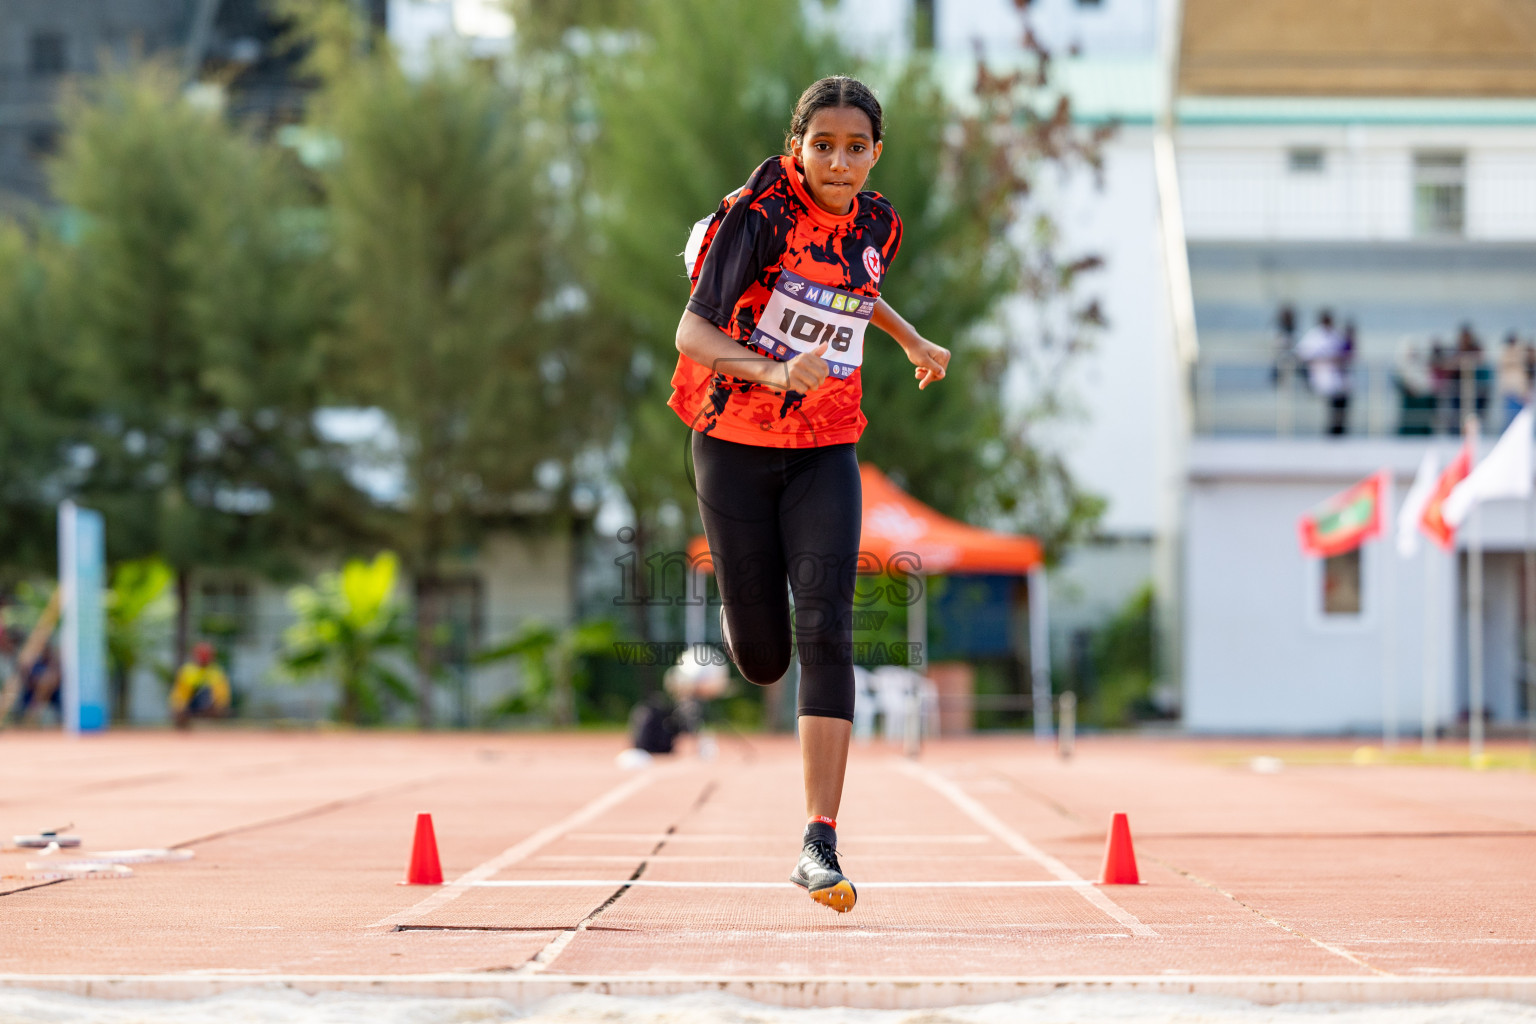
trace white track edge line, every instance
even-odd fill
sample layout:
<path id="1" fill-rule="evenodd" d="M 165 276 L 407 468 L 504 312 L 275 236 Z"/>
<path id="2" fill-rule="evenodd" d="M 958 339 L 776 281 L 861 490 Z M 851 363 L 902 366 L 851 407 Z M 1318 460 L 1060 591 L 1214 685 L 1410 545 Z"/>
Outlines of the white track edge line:
<path id="1" fill-rule="evenodd" d="M 757 1001 L 804 1007 L 839 1005 L 911 1009 L 955 1006 L 957 1000 L 988 1002 L 1034 997 L 1067 991 L 1227 997 L 1267 1004 L 1306 1002 L 1386 1003 L 1412 1001 L 1436 1002 L 1476 998 L 1536 1004 L 1536 975 L 1486 976 L 1385 977 L 1374 975 L 1062 975 L 874 976 L 671 974 L 640 975 L 484 974 L 454 973 L 383 975 L 355 974 L 0 974 L 0 990 L 53 991 L 86 998 L 145 999 L 192 999 L 250 990 L 288 990 L 311 994 L 340 991 L 387 995 L 446 998 L 494 997 L 526 1000 L 525 1006 L 566 992 L 659 997 L 707 990 L 732 993 Z"/>
<path id="2" fill-rule="evenodd" d="M 975 822 L 1022 855 L 1032 860 L 1063 881 L 1084 882 L 1083 878 L 1061 861 L 1047 854 L 1009 827 L 977 801 L 953 783 L 921 765 L 905 760 L 896 762 L 898 769 L 921 780 L 947 798 Z M 1108 898 L 1102 891 L 1091 885 L 1073 887 L 1088 902 L 1139 937 L 1160 938 L 1157 932 Z"/>

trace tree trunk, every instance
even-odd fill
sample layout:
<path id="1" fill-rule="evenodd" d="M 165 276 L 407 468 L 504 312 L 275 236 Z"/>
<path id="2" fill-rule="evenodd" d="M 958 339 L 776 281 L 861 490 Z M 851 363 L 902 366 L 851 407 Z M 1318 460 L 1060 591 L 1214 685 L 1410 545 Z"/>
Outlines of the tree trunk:
<path id="1" fill-rule="evenodd" d="M 415 589 L 416 607 L 416 630 L 418 702 L 418 726 L 424 729 L 431 728 L 434 719 L 433 708 L 435 658 L 435 636 L 437 621 L 437 589 L 435 576 L 424 574 L 417 578 Z"/>
<path id="2" fill-rule="evenodd" d="M 649 551 L 649 532 L 642 517 L 637 514 L 634 529 L 633 545 L 635 556 L 635 611 L 637 632 L 641 641 L 648 643 L 652 640 L 651 619 L 651 597 L 650 582 L 651 570 L 647 562 Z"/>
<path id="3" fill-rule="evenodd" d="M 131 681 L 131 670 L 123 667 L 115 667 L 112 673 L 113 698 L 112 703 L 112 721 L 116 724 L 121 724 L 128 721 L 128 706 Z"/>
<path id="4" fill-rule="evenodd" d="M 176 585 L 177 608 L 174 637 L 174 668 L 178 669 L 188 661 L 190 642 L 190 599 L 191 569 L 179 566 L 176 571 Z"/>
<path id="5" fill-rule="evenodd" d="M 358 692 L 359 682 L 355 674 L 350 673 L 342 680 L 340 705 L 337 710 L 337 717 L 343 723 L 349 725 L 357 724 L 359 717 L 359 707 Z"/>

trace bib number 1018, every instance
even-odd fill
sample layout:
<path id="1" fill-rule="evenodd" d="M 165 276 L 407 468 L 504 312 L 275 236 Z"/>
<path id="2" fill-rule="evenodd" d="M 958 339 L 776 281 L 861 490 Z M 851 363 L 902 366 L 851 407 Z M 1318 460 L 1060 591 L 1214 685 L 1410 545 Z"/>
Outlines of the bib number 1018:
<path id="1" fill-rule="evenodd" d="M 825 323 L 805 314 L 797 314 L 793 308 L 785 309 L 779 330 L 798 340 L 811 345 L 827 342 L 833 350 L 840 352 L 848 352 L 853 336 L 852 327 Z"/>

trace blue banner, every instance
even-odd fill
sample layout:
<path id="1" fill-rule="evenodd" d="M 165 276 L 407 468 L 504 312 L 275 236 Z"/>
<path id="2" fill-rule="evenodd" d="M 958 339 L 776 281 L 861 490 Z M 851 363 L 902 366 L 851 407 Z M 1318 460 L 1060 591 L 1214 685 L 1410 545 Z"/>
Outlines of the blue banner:
<path id="1" fill-rule="evenodd" d="M 104 590 L 105 564 L 103 515 L 68 501 L 62 503 L 59 512 L 59 550 L 62 615 L 60 650 L 62 670 L 62 705 L 65 731 L 71 734 L 104 730 L 109 718 Z"/>
<path id="2" fill-rule="evenodd" d="M 936 660 L 1009 656 L 1014 651 L 1013 634 L 1013 618 L 1021 582 L 1019 576 L 980 574 L 951 574 L 944 578 L 943 583 L 933 589 L 929 607 L 929 632 L 932 657 Z"/>

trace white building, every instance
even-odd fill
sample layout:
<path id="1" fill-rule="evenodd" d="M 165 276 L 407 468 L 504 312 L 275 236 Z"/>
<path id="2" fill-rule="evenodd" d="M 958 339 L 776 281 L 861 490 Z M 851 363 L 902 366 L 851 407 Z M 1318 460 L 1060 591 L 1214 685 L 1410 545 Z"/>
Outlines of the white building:
<path id="1" fill-rule="evenodd" d="M 1159 48 L 1165 11 L 1158 0 L 1036 0 L 1027 9 L 1028 27 L 1053 55 L 1053 85 L 1071 97 L 1075 121 L 1085 126 L 1114 122 L 1119 128 L 1106 146 L 1101 184 L 1082 174 L 1060 189 L 1047 179 L 1066 253 L 1094 252 L 1104 259 L 1103 269 L 1085 278 L 1084 291 L 1100 300 L 1109 326 L 1096 336 L 1093 350 L 1078 356 L 1064 384 L 1080 413 L 1052 434 L 1080 486 L 1107 501 L 1096 537 L 1072 549 L 1050 575 L 1052 661 L 1070 666 L 1083 640 L 1154 578 L 1155 549 L 1178 524 L 1170 519 L 1166 484 L 1175 468 L 1158 432 L 1173 414 L 1173 339 L 1162 260 L 1153 147 L 1154 121 L 1167 89 Z M 977 50 L 1001 67 L 1020 58 L 1023 22 L 1013 0 L 904 0 L 915 20 L 931 16 L 933 44 L 957 90 L 969 88 Z M 1029 314 L 1021 304 L 1014 311 L 1023 323 Z"/>
<path id="2" fill-rule="evenodd" d="M 1384 467 L 1394 471 L 1400 498 L 1427 447 L 1448 458 L 1456 439 L 1415 436 L 1428 422 L 1406 415 L 1393 361 L 1402 347 L 1452 342 L 1463 323 L 1477 332 L 1490 364 L 1506 332 L 1536 338 L 1536 37 L 1513 4 L 1486 0 L 1440 8 L 1434 25 L 1394 15 L 1386 0 L 1350 8 L 1291 0 L 1256 0 L 1239 8 L 1209 0 L 1186 0 L 1176 132 L 1178 180 L 1199 354 L 1189 371 L 1193 418 L 1186 454 L 1181 591 L 1184 723 L 1196 731 L 1332 732 L 1377 729 L 1393 705 L 1407 728 L 1417 728 L 1427 693 L 1431 719 L 1443 728 L 1465 720 L 1468 705 L 1465 558 L 1432 554 L 1401 562 L 1385 544 L 1368 545 L 1360 557 L 1318 562 L 1302 557 L 1296 537 L 1297 518 L 1321 500 Z M 1491 721 L 1512 723 L 1527 712 L 1521 651 L 1522 550 L 1535 542 L 1523 509 L 1505 502 L 1477 512 L 1487 550 L 1484 682 Z M 1292 304 L 1302 331 L 1324 307 L 1359 326 L 1346 436 L 1322 437 L 1323 402 L 1286 369 L 1275 372 L 1277 310 Z M 1496 432 L 1504 422 L 1496 406 L 1485 418 L 1485 432 Z M 1443 399 L 1439 406 L 1447 429 L 1458 418 Z M 1425 583 L 1429 563 L 1438 565 L 1440 583 Z"/>

